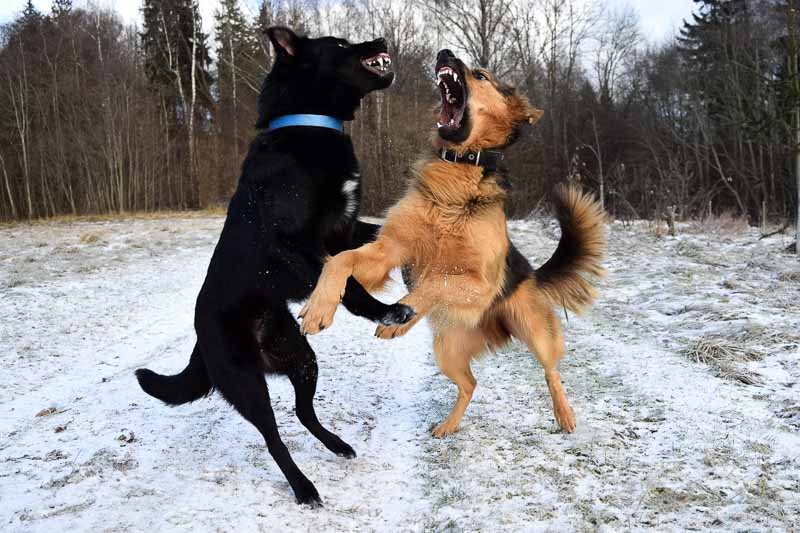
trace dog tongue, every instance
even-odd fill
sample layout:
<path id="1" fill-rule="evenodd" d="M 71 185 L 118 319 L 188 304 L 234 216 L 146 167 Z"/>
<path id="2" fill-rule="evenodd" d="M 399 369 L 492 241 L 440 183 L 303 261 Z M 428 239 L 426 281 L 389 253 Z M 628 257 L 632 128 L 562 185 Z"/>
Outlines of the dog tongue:
<path id="1" fill-rule="evenodd" d="M 443 100 L 440 114 L 438 122 L 438 126 L 460 127 L 464 112 L 464 108 L 460 106 L 457 108 L 453 105 Z"/>
<path id="2" fill-rule="evenodd" d="M 464 108 L 463 107 L 459 107 L 456 111 L 453 117 L 452 116 L 454 123 L 455 127 L 460 127 L 464 112 Z"/>

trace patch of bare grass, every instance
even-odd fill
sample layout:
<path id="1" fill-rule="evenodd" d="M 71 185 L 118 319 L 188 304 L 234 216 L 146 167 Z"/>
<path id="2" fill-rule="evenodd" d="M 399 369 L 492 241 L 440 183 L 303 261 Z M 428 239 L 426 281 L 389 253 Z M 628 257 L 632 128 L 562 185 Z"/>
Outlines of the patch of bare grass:
<path id="1" fill-rule="evenodd" d="M 791 282 L 800 282 L 800 271 L 792 271 L 786 272 L 781 273 L 778 277 L 780 281 Z"/>
<path id="2" fill-rule="evenodd" d="M 718 377 L 735 381 L 750 385 L 758 383 L 761 376 L 757 373 L 742 366 L 747 363 L 764 359 L 768 354 L 789 349 L 796 349 L 800 344 L 800 336 L 786 331 L 760 326 L 751 326 L 728 334 L 707 335 L 702 337 L 692 346 L 685 351 L 685 355 L 696 362 L 704 364 L 710 367 Z"/>
<path id="3" fill-rule="evenodd" d="M 80 239 L 81 244 L 93 244 L 98 242 L 102 239 L 99 233 L 94 232 L 90 232 L 86 232 L 80 235 Z"/>
<path id="4" fill-rule="evenodd" d="M 683 257 L 696 258 L 701 257 L 703 250 L 702 246 L 697 243 L 692 242 L 688 241 L 680 241 L 676 246 L 675 250 L 678 255 Z"/>
<path id="5" fill-rule="evenodd" d="M 707 335 L 702 337 L 691 347 L 685 351 L 685 355 L 696 362 L 707 365 L 718 377 L 750 385 L 759 383 L 761 375 L 742 366 L 745 363 L 762 360 L 765 356 L 763 352 L 756 349 L 739 337 L 732 338 L 728 337 Z"/>
<path id="6" fill-rule="evenodd" d="M 739 235 L 747 233 L 750 228 L 749 222 L 746 218 L 736 215 L 731 212 L 724 212 L 723 214 L 707 216 L 700 220 L 696 220 L 689 223 L 686 227 L 687 233 L 698 234 L 720 234 Z"/>
<path id="7" fill-rule="evenodd" d="M 187 210 L 140 211 L 76 215 L 59 215 L 51 217 L 26 220 L 8 221 L 10 220 L 0 221 L 0 229 L 6 229 L 26 225 L 65 224 L 89 222 L 110 222 L 128 220 L 159 220 L 177 218 L 201 218 L 211 216 L 224 216 L 227 211 L 227 205 L 214 205 L 199 209 Z"/>

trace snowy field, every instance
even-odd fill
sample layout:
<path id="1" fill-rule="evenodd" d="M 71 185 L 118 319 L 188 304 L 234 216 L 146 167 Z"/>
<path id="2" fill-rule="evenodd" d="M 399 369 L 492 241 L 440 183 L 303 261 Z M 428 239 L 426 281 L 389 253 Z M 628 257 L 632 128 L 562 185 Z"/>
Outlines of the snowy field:
<path id="1" fill-rule="evenodd" d="M 0 531 L 269 531 L 586 531 L 655 530 L 798 531 L 800 506 L 800 261 L 781 251 L 789 242 L 782 235 L 759 241 L 756 231 L 703 233 L 684 224 L 678 237 L 658 237 L 646 224 L 610 226 L 608 270 L 598 305 L 584 317 L 570 316 L 565 329 L 568 350 L 560 371 L 577 416 L 578 430 L 570 435 L 557 431 L 541 367 L 517 344 L 473 365 L 479 386 L 458 434 L 440 441 L 429 437 L 429 428 L 448 414 L 456 390 L 436 369 L 424 323 L 400 340 L 382 341 L 371 336 L 375 327 L 340 310 L 332 329 L 311 339 L 321 363 L 316 405 L 321 421 L 354 447 L 359 455 L 352 461 L 331 455 L 294 418 L 292 388 L 283 378 L 270 379 L 274 406 L 284 440 L 304 473 L 316 484 L 326 506 L 318 511 L 299 507 L 257 432 L 216 396 L 176 408 L 165 407 L 138 389 L 132 370 L 145 365 L 165 374 L 183 369 L 193 345 L 193 305 L 222 223 L 221 217 L 186 217 L 105 222 L 49 223 L 0 229 Z M 511 237 L 536 265 L 555 249 L 556 233 L 547 221 L 512 222 Z M 383 299 L 392 300 L 403 294 L 398 284 Z"/>

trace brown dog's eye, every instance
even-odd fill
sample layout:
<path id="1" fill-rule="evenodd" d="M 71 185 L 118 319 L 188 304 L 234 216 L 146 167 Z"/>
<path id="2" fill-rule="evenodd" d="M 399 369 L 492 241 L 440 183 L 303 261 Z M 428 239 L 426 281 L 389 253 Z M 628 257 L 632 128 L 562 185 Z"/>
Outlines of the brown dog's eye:
<path id="1" fill-rule="evenodd" d="M 488 80 L 488 77 L 482 73 L 478 71 L 476 71 L 475 73 L 474 71 L 474 76 L 477 80 L 484 81 Z"/>

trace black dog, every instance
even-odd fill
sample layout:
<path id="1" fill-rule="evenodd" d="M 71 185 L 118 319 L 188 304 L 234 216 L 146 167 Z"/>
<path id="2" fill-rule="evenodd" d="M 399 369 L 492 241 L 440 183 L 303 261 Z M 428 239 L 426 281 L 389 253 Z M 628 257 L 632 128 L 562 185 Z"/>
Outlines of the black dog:
<path id="1" fill-rule="evenodd" d="M 201 292 L 197 299 L 195 315 L 196 344 L 187 367 L 176 376 L 162 376 L 144 368 L 137 371 L 138 382 L 147 393 L 173 406 L 196 400 L 215 389 L 263 434 L 269 451 L 287 479 L 300 503 L 321 504 L 317 490 L 296 466 L 279 435 L 264 376 L 265 372 L 287 375 L 296 393 L 296 413 L 302 424 L 330 450 L 344 457 L 355 457 L 353 449 L 319 423 L 313 407 L 318 371 L 316 358 L 286 304 L 307 298 L 315 285 L 325 257 L 373 240 L 377 227 L 357 221 L 360 193 L 359 170 L 350 137 L 335 127 L 343 120 L 351 120 L 362 98 L 371 91 L 387 88 L 394 79 L 384 39 L 352 45 L 333 36 L 314 39 L 296 36 L 290 29 L 275 27 L 267 31 L 278 58 L 264 82 L 259 102 L 258 128 L 266 128 L 252 142 Z M 354 314 L 387 324 L 408 322 L 414 311 L 402 305 L 386 305 L 372 298 L 356 281 L 349 281 L 342 302 Z M 299 119 L 321 119 L 322 124 L 282 127 Z"/>

